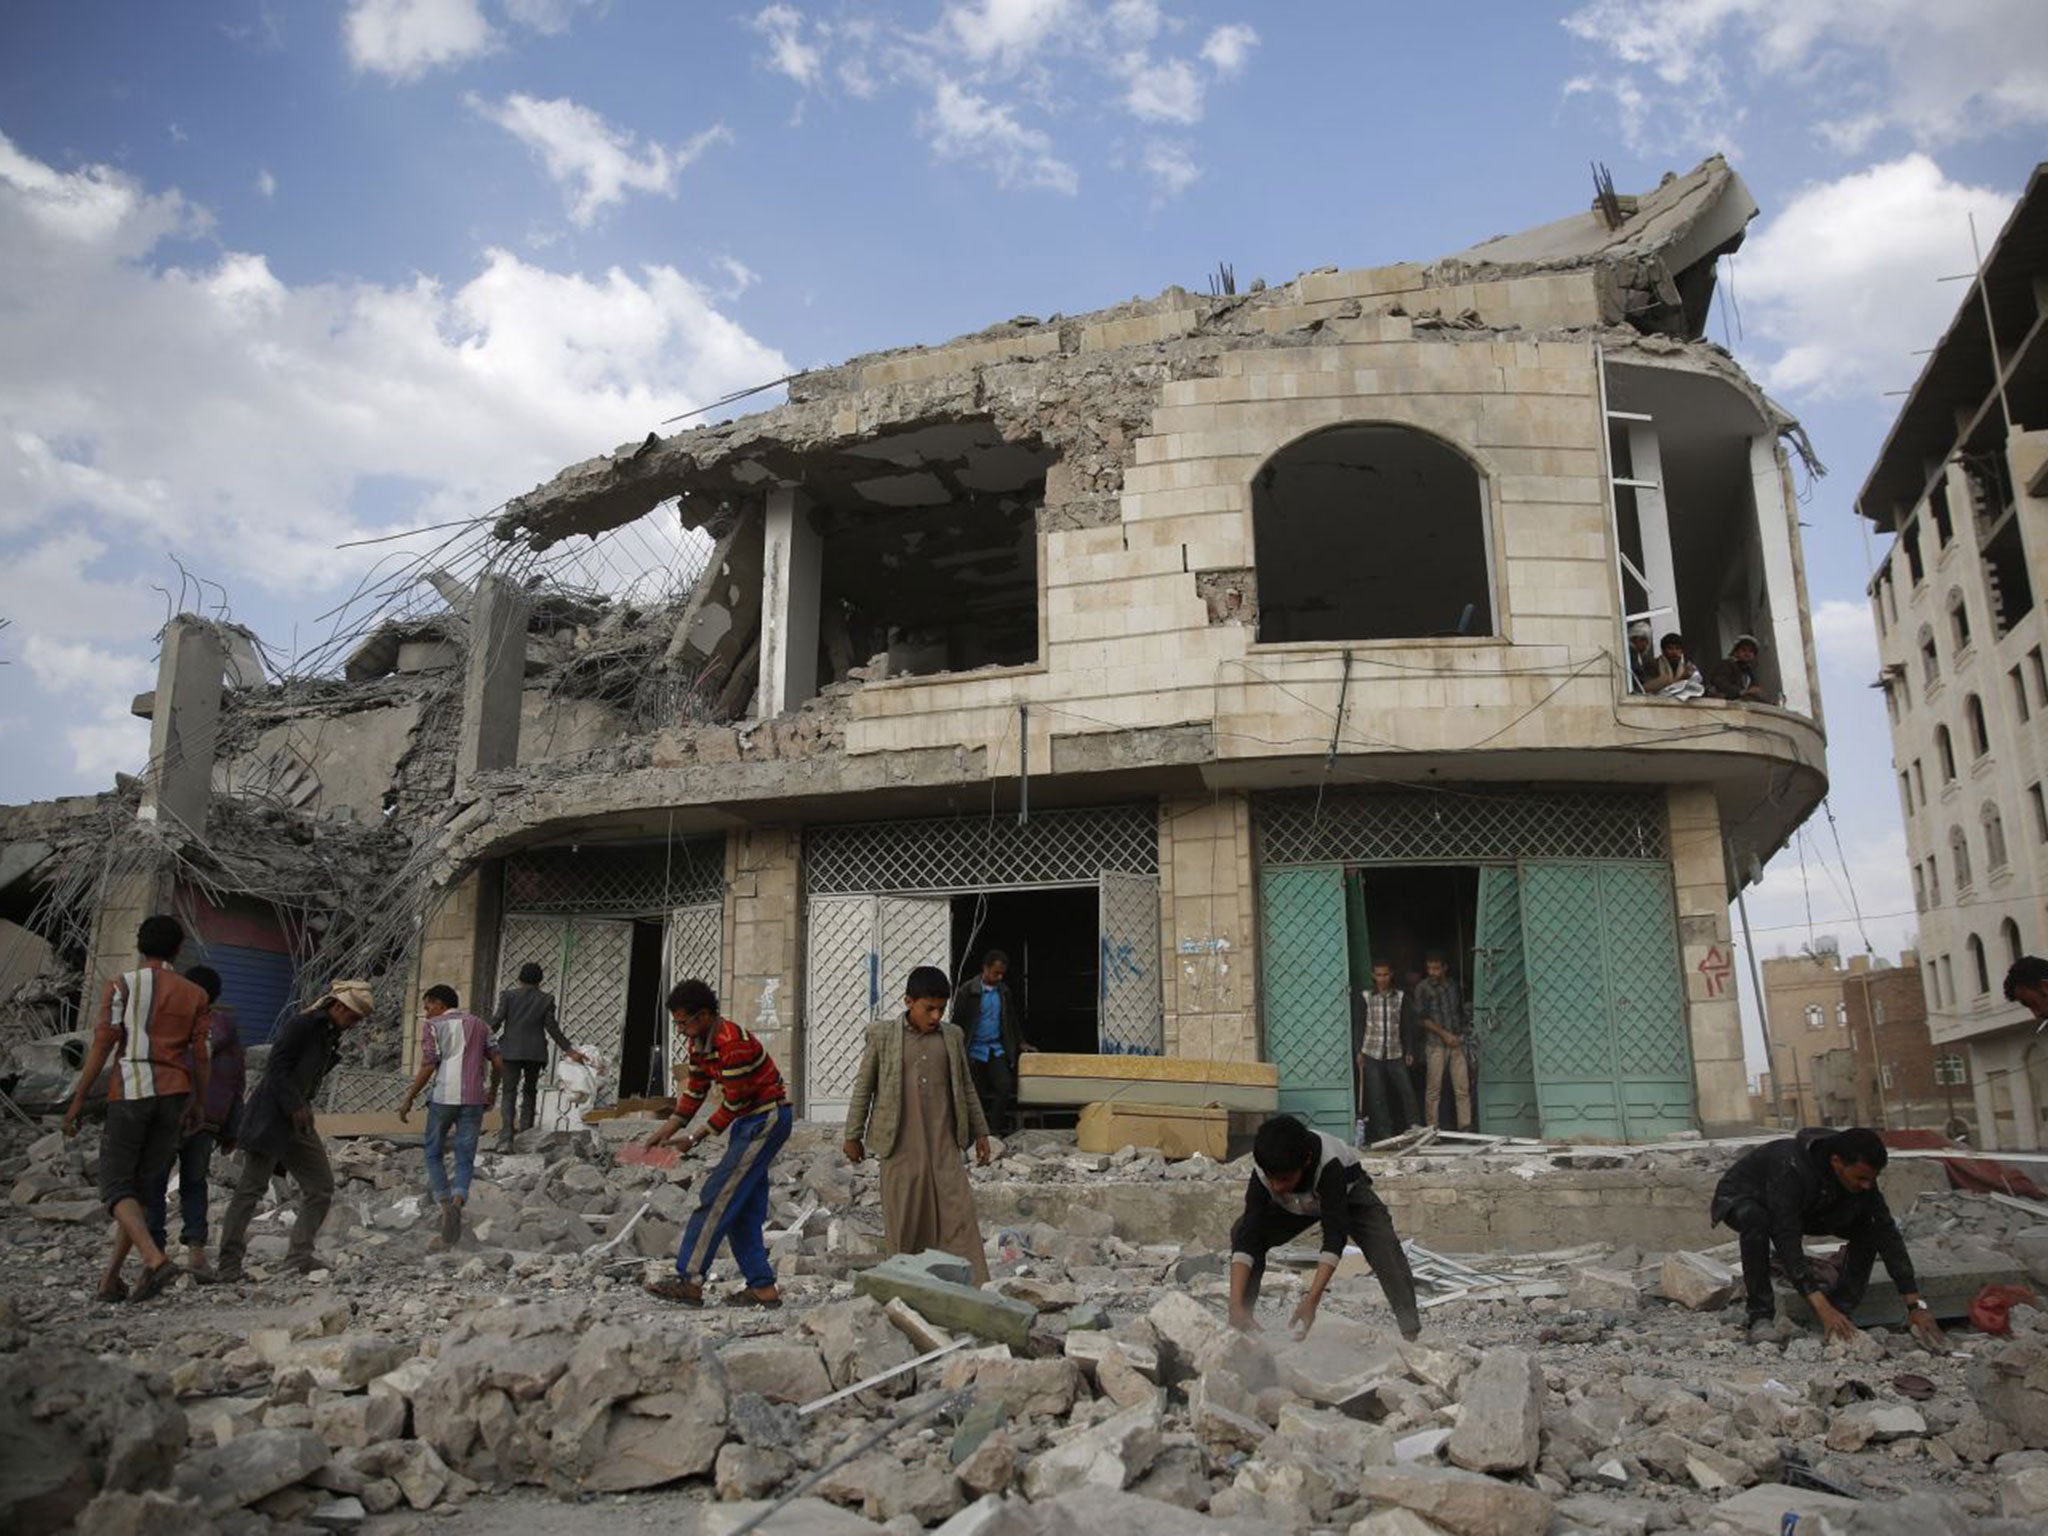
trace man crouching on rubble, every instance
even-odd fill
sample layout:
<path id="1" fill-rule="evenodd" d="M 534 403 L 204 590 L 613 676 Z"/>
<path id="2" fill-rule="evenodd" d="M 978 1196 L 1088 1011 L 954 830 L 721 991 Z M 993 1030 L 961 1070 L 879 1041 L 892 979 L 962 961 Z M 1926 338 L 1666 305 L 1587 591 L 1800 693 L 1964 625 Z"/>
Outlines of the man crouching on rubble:
<path id="1" fill-rule="evenodd" d="M 720 1016 L 718 995 L 705 982 L 693 979 L 677 983 L 666 1000 L 671 1017 L 687 1041 L 688 1076 L 671 1114 L 645 1142 L 658 1148 L 690 1122 L 716 1083 L 721 1099 L 703 1128 L 683 1136 L 681 1150 L 688 1152 L 719 1131 L 731 1127 L 726 1150 L 716 1167 L 698 1184 L 699 1203 L 689 1219 L 675 1260 L 676 1275 L 647 1283 L 649 1293 L 692 1307 L 702 1307 L 704 1284 L 713 1255 L 722 1242 L 729 1244 L 746 1284 L 726 1297 L 727 1304 L 776 1308 L 782 1304 L 762 1233 L 769 1209 L 770 1167 L 792 1131 L 793 1115 L 779 1070 L 762 1041 L 741 1026 Z"/>
<path id="2" fill-rule="evenodd" d="M 1268 1119 L 1254 1136 L 1254 1170 L 1247 1187 L 1245 1209 L 1231 1232 L 1230 1322 L 1247 1332 L 1257 1328 L 1254 1313 L 1269 1250 L 1321 1221 L 1322 1248 L 1314 1275 L 1289 1324 L 1296 1337 L 1306 1336 L 1348 1241 L 1357 1244 L 1377 1278 L 1405 1340 L 1419 1335 L 1420 1323 L 1413 1275 L 1387 1209 L 1375 1192 L 1354 1148 L 1289 1116 Z"/>
<path id="3" fill-rule="evenodd" d="M 1945 1351 L 1947 1341 L 1919 1290 L 1907 1248 L 1876 1182 L 1889 1157 L 1881 1137 L 1873 1129 L 1858 1127 L 1837 1131 L 1813 1127 L 1751 1149 L 1734 1163 L 1715 1186 L 1709 1218 L 1738 1232 L 1751 1339 L 1774 1337 L 1776 1305 L 1771 1273 L 1773 1252 L 1783 1273 L 1809 1302 L 1829 1338 L 1847 1340 L 1859 1333 L 1849 1316 L 1863 1296 L 1874 1260 L 1881 1257 L 1907 1308 L 1907 1321 L 1917 1338 L 1931 1350 Z M 1830 1235 L 1848 1239 L 1834 1284 L 1824 1287 L 1804 1251 L 1804 1235 Z"/>

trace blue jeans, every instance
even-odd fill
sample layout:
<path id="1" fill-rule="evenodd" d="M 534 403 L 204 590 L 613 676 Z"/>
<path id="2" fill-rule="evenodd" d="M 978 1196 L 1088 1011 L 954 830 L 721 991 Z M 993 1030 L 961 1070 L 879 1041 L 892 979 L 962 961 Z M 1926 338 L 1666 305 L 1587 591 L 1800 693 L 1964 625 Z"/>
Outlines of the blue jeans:
<path id="1" fill-rule="evenodd" d="M 467 1200 L 486 1105 L 446 1105 L 430 1101 L 428 1105 L 423 1147 L 429 1191 L 438 1204 L 453 1196 Z M 452 1192 L 445 1164 L 446 1147 L 451 1128 L 453 1132 L 455 1167 Z"/>
<path id="2" fill-rule="evenodd" d="M 699 1204 L 689 1219 L 676 1258 L 677 1273 L 687 1282 L 702 1284 L 720 1242 L 727 1242 L 747 1284 L 757 1290 L 775 1285 L 775 1274 L 761 1233 L 768 1214 L 771 1163 L 791 1134 L 794 1113 L 787 1104 L 732 1122 L 724 1155 L 700 1187 Z"/>
<path id="3" fill-rule="evenodd" d="M 181 1139 L 174 1162 L 180 1176 L 181 1242 L 188 1247 L 203 1247 L 207 1240 L 208 1212 L 208 1173 L 216 1136 L 211 1130 L 201 1130 Z M 165 1167 L 163 1177 L 155 1182 L 144 1202 L 145 1216 L 151 1236 L 160 1249 L 167 1249 L 168 1189 L 170 1166 Z"/>

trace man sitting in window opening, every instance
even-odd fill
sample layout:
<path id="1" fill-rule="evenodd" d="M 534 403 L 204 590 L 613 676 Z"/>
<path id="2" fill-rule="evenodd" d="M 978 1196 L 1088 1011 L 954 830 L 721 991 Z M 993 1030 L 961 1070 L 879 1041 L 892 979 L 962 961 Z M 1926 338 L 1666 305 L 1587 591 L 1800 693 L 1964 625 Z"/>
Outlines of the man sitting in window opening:
<path id="1" fill-rule="evenodd" d="M 1645 689 L 1649 696 L 1680 700 L 1702 696 L 1705 690 L 1704 680 L 1696 665 L 1690 660 L 1682 635 L 1672 631 L 1662 638 L 1653 667 L 1643 679 Z"/>
<path id="2" fill-rule="evenodd" d="M 1653 634 L 1650 624 L 1644 620 L 1637 620 L 1628 624 L 1627 635 L 1629 648 L 1630 692 L 1647 693 L 1657 691 L 1652 679 L 1658 668 L 1659 658 L 1653 646 Z"/>
<path id="3" fill-rule="evenodd" d="M 1756 638 L 1747 634 L 1736 637 L 1728 657 L 1716 664 L 1706 680 L 1705 691 L 1708 696 L 1729 701 L 1772 702 L 1756 677 L 1755 668 L 1760 648 Z"/>

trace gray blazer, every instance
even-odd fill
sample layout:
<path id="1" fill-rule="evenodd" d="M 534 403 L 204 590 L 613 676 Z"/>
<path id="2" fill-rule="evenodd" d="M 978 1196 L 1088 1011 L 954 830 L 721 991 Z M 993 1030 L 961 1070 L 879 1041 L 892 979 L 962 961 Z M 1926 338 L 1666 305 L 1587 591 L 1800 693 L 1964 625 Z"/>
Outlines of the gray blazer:
<path id="1" fill-rule="evenodd" d="M 493 1032 L 500 1032 L 499 1045 L 502 1058 L 508 1061 L 545 1062 L 548 1057 L 548 1043 L 550 1039 L 565 1052 L 573 1048 L 557 1020 L 555 1000 L 550 993 L 528 984 L 518 984 L 502 993 L 490 1021 Z"/>
<path id="2" fill-rule="evenodd" d="M 900 1136 L 903 1089 L 903 1037 L 907 1024 L 899 1017 L 869 1025 L 845 1126 L 845 1139 L 863 1141 L 874 1156 L 888 1157 L 894 1152 Z M 943 1021 L 939 1028 L 945 1043 L 952 1089 L 956 1144 L 963 1149 L 990 1133 L 983 1109 L 969 1076 L 964 1036 L 957 1026 Z"/>

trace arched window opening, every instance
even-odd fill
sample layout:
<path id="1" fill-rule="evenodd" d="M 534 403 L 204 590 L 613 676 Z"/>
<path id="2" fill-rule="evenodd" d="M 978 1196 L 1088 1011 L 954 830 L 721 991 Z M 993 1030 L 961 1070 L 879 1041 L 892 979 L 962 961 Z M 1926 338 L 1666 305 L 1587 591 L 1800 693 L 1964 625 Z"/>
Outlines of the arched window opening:
<path id="1" fill-rule="evenodd" d="M 1931 853 L 1926 862 L 1928 888 L 1930 905 L 1936 907 L 1942 906 L 1942 890 L 1940 882 L 1938 861 Z"/>
<path id="2" fill-rule="evenodd" d="M 1982 807 L 1980 818 L 1985 834 L 1987 868 L 1993 872 L 2007 867 L 2008 856 L 2001 812 L 1995 803 L 1988 802 Z"/>
<path id="3" fill-rule="evenodd" d="M 1969 888 L 1973 882 L 1966 836 L 1961 827 L 1953 827 L 1950 833 L 1950 840 L 1955 888 L 1959 893 Z"/>
<path id="4" fill-rule="evenodd" d="M 1936 731 L 1936 742 L 1942 780 L 1945 784 L 1956 779 L 1956 765 L 1951 735 L 1946 725 L 1940 725 Z"/>
<path id="5" fill-rule="evenodd" d="M 1930 626 L 1922 624 L 1918 634 L 1918 642 L 1923 665 L 1924 684 L 1930 689 L 1940 681 L 1940 668 L 1937 646 Z"/>
<path id="6" fill-rule="evenodd" d="M 1967 608 L 1960 590 L 1952 590 L 1948 599 L 1948 607 L 1954 651 L 1959 655 L 1970 647 L 1971 633 Z"/>
<path id="7" fill-rule="evenodd" d="M 1974 933 L 1968 937 L 1966 946 L 1975 987 L 1975 995 L 1982 996 L 1990 991 L 1990 978 L 1986 951 L 1981 939 Z"/>
<path id="8" fill-rule="evenodd" d="M 1441 440 L 1408 427 L 1376 424 L 1337 426 L 1310 435 L 1277 452 L 1253 477 L 1253 516 L 1261 642 L 1337 641 L 1495 634 L 1485 494 L 1473 463 Z"/>
<path id="9" fill-rule="evenodd" d="M 2008 917 L 2002 921 L 2000 929 L 2001 941 L 2004 949 L 2005 963 L 2008 967 L 2022 959 L 2022 940 L 2018 924 L 2014 919 Z"/>
<path id="10" fill-rule="evenodd" d="M 1966 722 L 1973 758 L 1981 758 L 1989 752 L 1988 728 L 1981 700 L 1977 694 L 1970 694 L 1965 703 Z"/>

